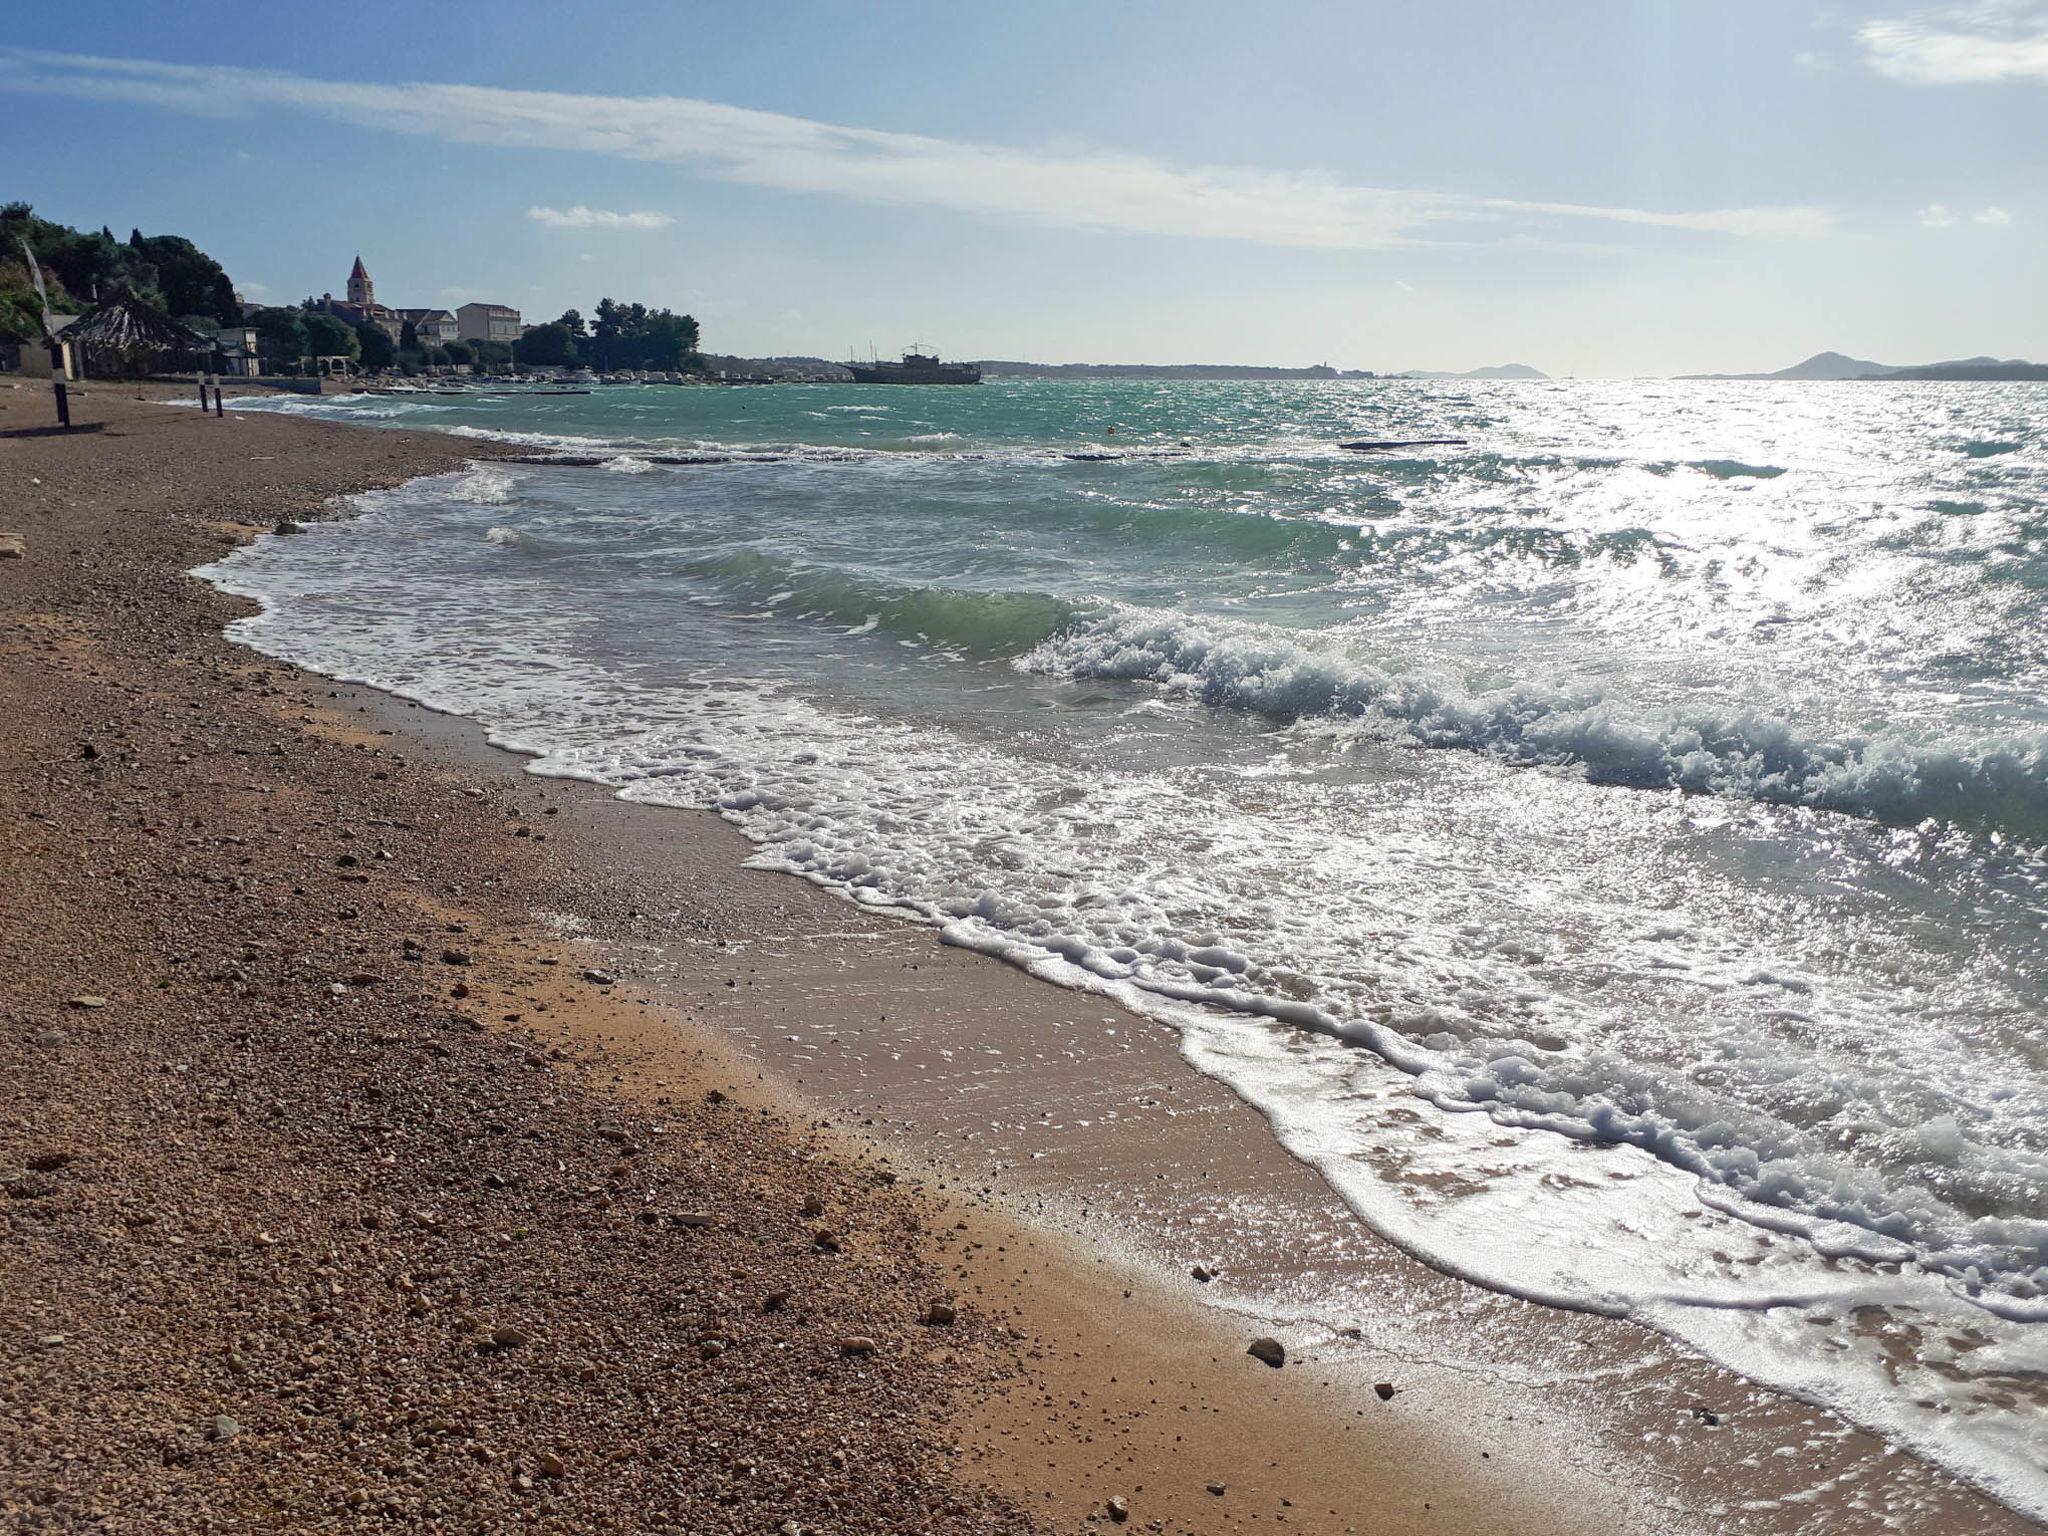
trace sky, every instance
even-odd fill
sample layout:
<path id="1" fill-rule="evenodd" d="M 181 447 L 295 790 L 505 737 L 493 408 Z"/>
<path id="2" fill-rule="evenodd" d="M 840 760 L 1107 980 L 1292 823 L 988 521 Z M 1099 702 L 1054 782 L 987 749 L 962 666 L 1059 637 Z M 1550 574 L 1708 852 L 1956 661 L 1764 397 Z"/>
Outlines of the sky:
<path id="1" fill-rule="evenodd" d="M 693 312 L 709 351 L 842 357 L 926 343 L 949 357 L 1461 369 L 1512 361 L 1581 376 L 1774 369 L 1826 348 L 1892 364 L 1974 355 L 2048 356 L 2048 0 L 1848 6 L 1789 0 L 1436 0 L 1429 4 L 1112 0 L 961 3 L 360 3 L 321 8 L 218 0 L 200 9 L 149 2 L 15 8 L 0 42 L 0 192 L 67 224 L 186 234 L 222 261 L 247 297 L 284 303 L 342 288 L 359 251 L 388 305 L 514 304 L 531 322 L 608 296 Z"/>

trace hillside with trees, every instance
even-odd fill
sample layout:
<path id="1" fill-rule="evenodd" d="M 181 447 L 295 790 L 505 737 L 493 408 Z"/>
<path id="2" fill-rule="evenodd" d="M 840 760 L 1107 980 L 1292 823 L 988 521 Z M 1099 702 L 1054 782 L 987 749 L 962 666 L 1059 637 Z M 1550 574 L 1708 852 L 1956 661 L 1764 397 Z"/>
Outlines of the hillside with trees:
<path id="1" fill-rule="evenodd" d="M 690 315 L 602 298 L 588 321 L 577 309 L 529 330 L 517 343 L 477 340 L 425 345 L 409 322 L 397 342 L 376 325 L 352 326 L 308 298 L 303 304 L 260 308 L 245 317 L 232 282 L 220 264 L 183 236 L 132 234 L 123 242 L 108 228 L 87 232 L 38 217 L 28 202 L 0 203 L 0 340 L 29 341 L 42 336 L 42 310 L 22 248 L 25 240 L 42 271 L 53 313 L 74 316 L 117 301 L 131 302 L 188 325 L 254 328 L 266 372 L 295 372 L 306 357 L 345 357 L 368 372 L 471 365 L 489 373 L 519 365 L 619 370 L 702 371 L 698 322 Z"/>
<path id="2" fill-rule="evenodd" d="M 88 233 L 35 216 L 31 204 L 16 201 L 0 205 L 0 335 L 16 340 L 34 339 L 42 335 L 41 308 L 22 249 L 25 240 L 42 271 L 54 313 L 79 314 L 98 304 L 128 298 L 177 318 L 239 324 L 241 316 L 231 280 L 218 263 L 186 238 L 172 235 L 145 236 L 138 228 L 123 242 L 107 228 Z"/>

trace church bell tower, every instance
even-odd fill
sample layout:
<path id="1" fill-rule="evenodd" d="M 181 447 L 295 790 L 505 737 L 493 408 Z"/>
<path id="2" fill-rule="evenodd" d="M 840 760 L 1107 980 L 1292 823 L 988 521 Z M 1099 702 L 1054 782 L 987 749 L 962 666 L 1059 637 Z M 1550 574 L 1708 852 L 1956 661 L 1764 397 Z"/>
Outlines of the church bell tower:
<path id="1" fill-rule="evenodd" d="M 347 297 L 351 304 L 367 308 L 374 304 L 374 286 L 358 253 L 347 282 Z"/>

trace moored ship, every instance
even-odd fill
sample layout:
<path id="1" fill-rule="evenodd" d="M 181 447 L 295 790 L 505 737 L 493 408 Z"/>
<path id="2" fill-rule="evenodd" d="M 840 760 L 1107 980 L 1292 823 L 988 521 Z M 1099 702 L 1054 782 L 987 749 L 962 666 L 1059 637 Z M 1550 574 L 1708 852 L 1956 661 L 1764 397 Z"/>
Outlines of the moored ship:
<path id="1" fill-rule="evenodd" d="M 982 377 L 980 366 L 974 363 L 943 363 L 937 355 L 914 350 L 904 352 L 901 363 L 878 362 L 850 362 L 846 365 L 856 382 L 890 384 L 979 384 Z"/>

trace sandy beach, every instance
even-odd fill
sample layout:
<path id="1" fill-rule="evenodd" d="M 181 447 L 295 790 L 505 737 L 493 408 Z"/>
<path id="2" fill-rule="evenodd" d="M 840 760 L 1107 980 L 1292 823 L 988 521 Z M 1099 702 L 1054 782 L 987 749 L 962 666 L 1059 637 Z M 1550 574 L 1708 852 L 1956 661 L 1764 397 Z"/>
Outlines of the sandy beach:
<path id="1" fill-rule="evenodd" d="M 1228 1090 L 1183 1061 L 1173 1032 L 743 861 L 749 846 L 716 816 L 622 804 L 592 786 L 532 777 L 469 724 L 271 662 L 221 637 L 244 605 L 185 573 L 282 520 L 326 516 L 337 497 L 512 450 L 272 416 L 210 418 L 92 385 L 74 394 L 78 433 L 50 434 L 46 393 L 0 388 L 0 534 L 20 535 L 21 556 L 0 561 L 0 983 L 7 1362 L 0 1509 L 13 1529 L 850 1532 L 1159 1531 L 2027 1531 L 2029 1523 L 1832 1415 L 1759 1389 L 1640 1328 L 1521 1303 L 1428 1269 L 1377 1238 Z M 1246 1353 L 1268 1336 L 1288 1352 L 1279 1370 Z"/>

